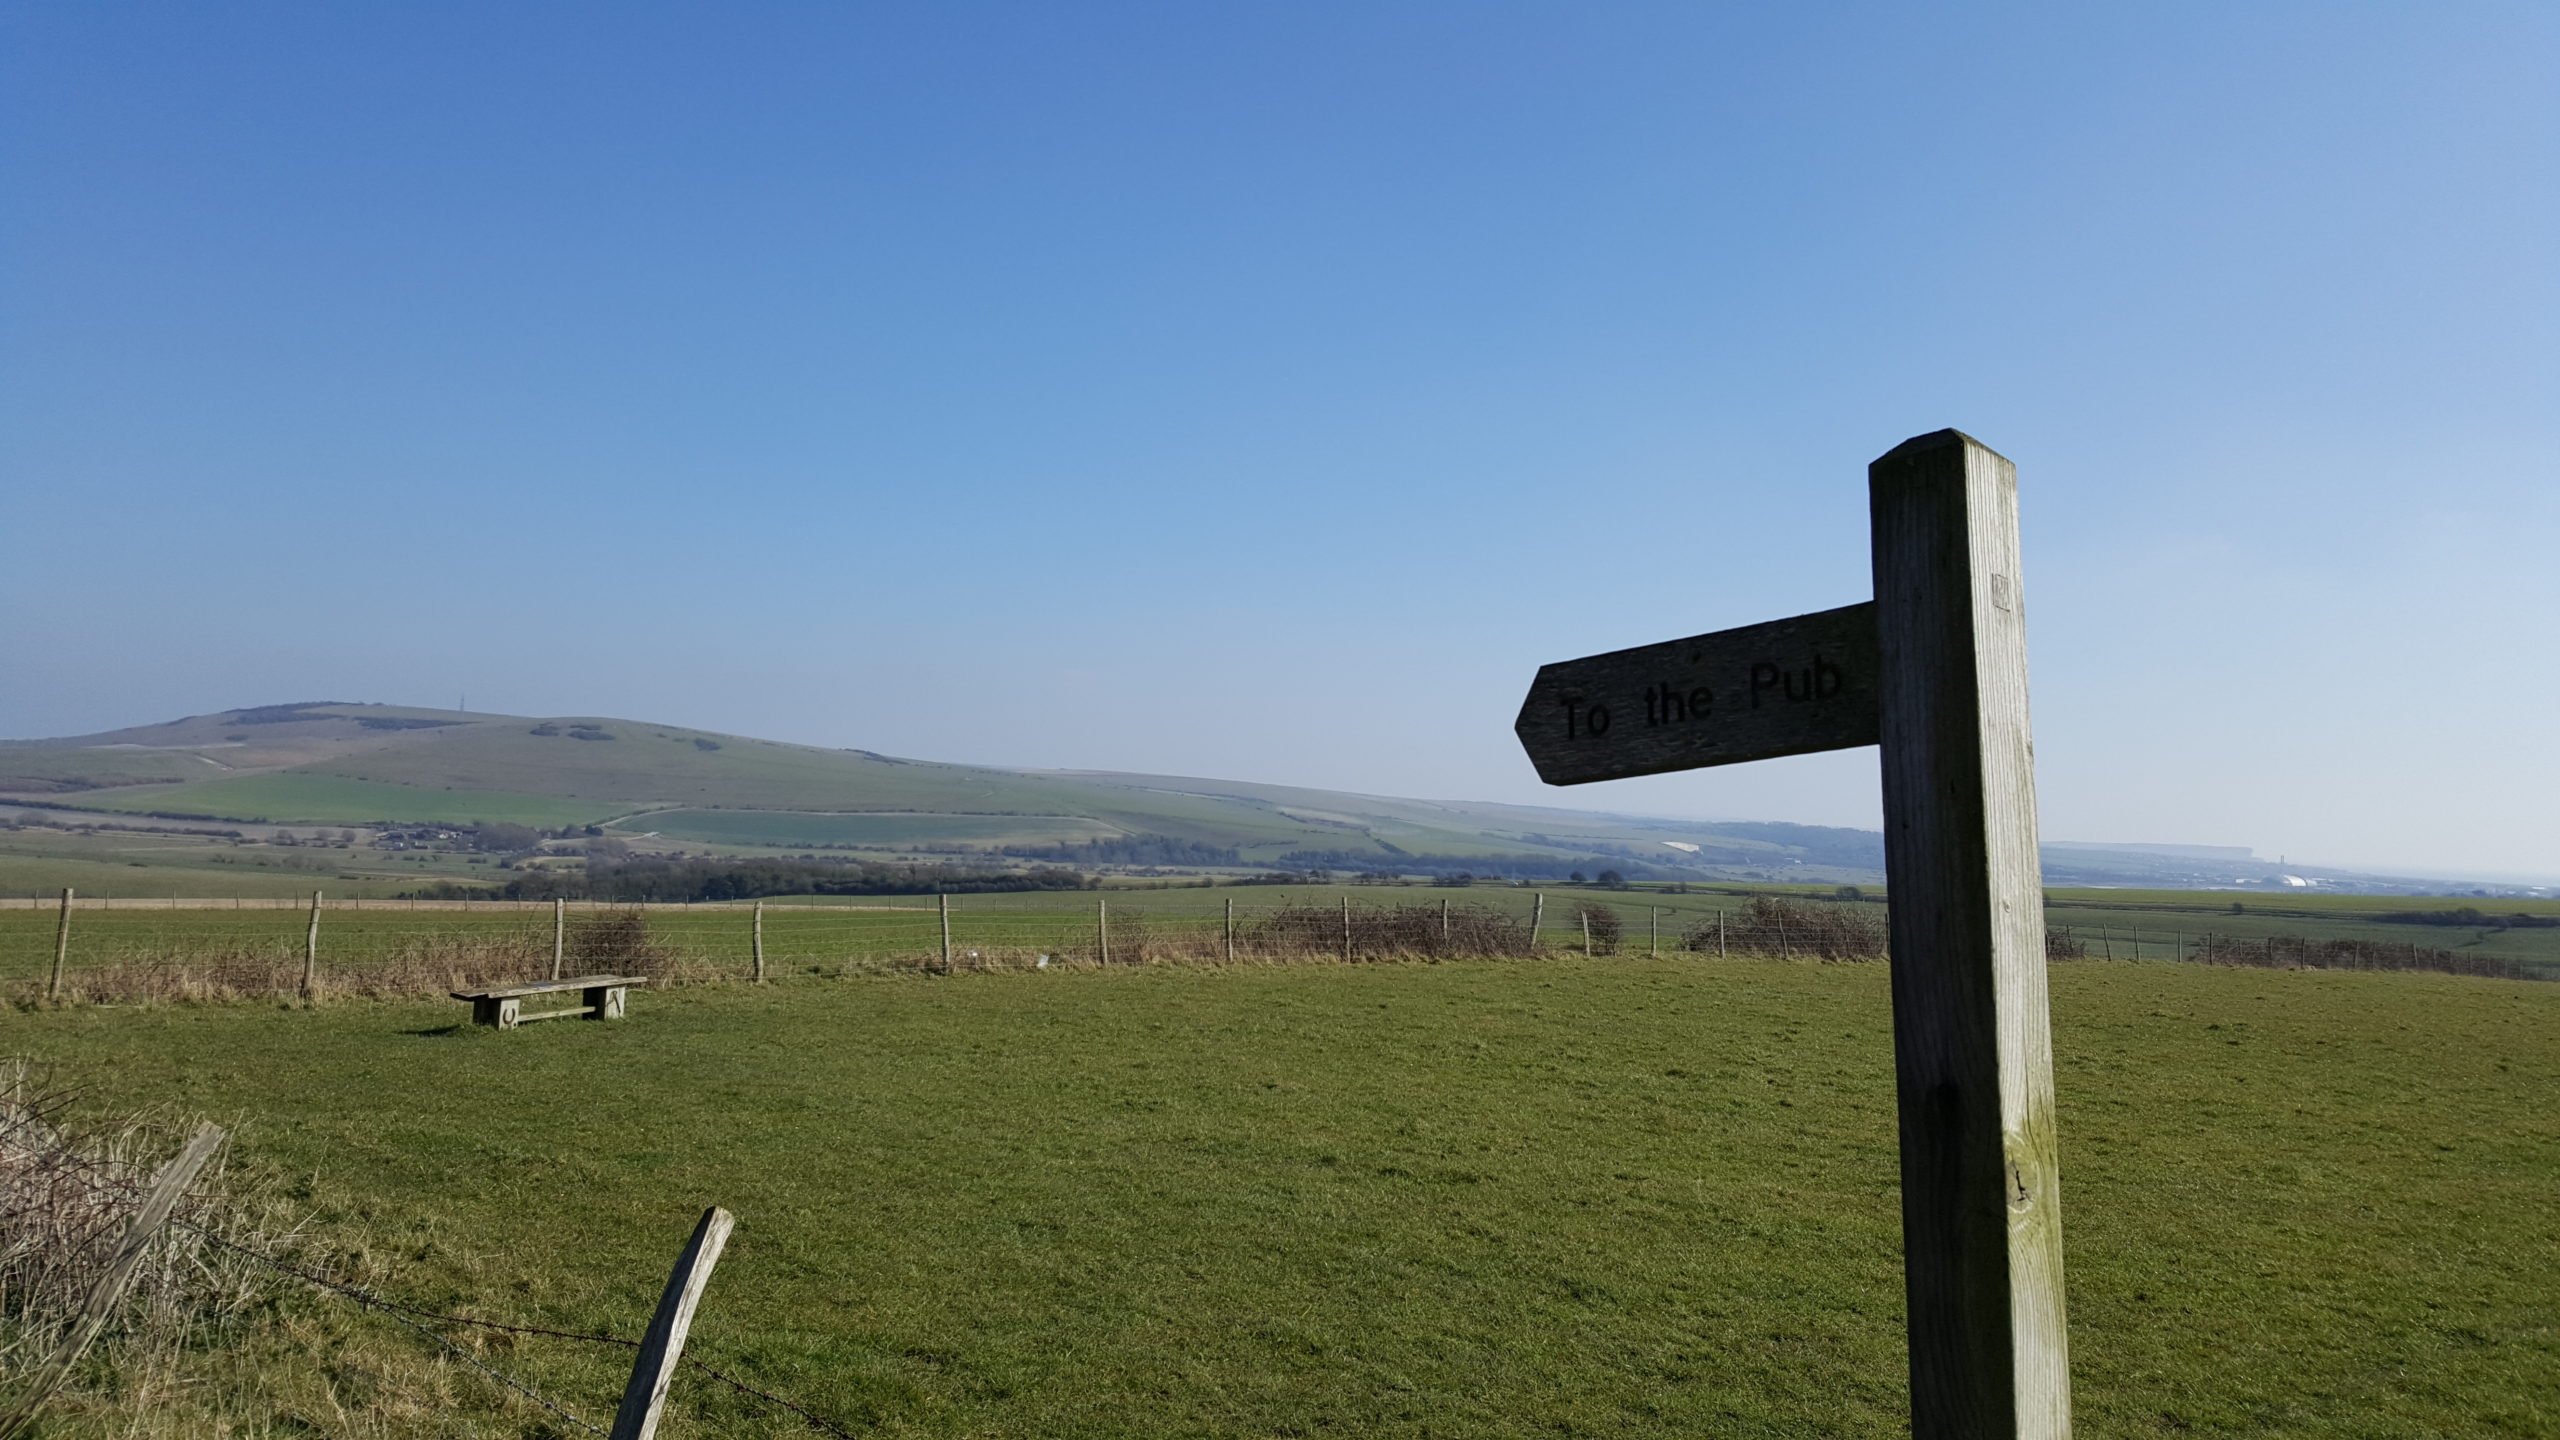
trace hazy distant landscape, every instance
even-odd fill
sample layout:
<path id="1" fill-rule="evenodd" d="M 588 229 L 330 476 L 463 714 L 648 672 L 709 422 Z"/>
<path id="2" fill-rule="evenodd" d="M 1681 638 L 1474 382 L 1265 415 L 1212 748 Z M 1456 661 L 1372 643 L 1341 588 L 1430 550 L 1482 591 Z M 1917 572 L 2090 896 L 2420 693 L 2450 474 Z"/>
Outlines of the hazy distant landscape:
<path id="1" fill-rule="evenodd" d="M 1882 878 L 1881 837 L 1873 831 L 1767 822 L 1705 822 L 1544 807 L 1386 797 L 1214 779 L 1075 771 L 1020 771 L 806 746 L 612 717 L 531 717 L 317 701 L 240 709 L 87 736 L 0 743 L 0 893 L 30 894 L 67 884 L 95 894 L 212 896 L 261 893 L 321 872 L 344 894 L 394 894 L 430 884 L 500 890 L 546 871 L 577 870 L 596 849 L 615 855 L 916 862 L 998 869 L 1049 863 L 1109 874 L 1454 876 L 1552 882 L 1609 871 L 1624 879 L 1876 885 Z M 2236 847 L 2052 842 L 2045 849 L 2046 876 L 2053 885 L 2534 898 L 2535 888 L 2344 872 L 2278 864 Z"/>

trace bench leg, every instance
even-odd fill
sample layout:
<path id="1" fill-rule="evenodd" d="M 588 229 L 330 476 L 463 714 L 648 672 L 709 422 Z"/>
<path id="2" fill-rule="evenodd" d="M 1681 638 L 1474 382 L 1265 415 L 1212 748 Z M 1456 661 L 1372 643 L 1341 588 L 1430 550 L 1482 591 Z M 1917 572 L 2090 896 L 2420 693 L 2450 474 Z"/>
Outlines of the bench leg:
<path id="1" fill-rule="evenodd" d="M 610 1020 L 623 1018 L 625 1014 L 627 987 L 589 987 L 582 992 L 583 1002 L 588 1011 L 586 1018 L 593 1020 Z"/>
<path id="2" fill-rule="evenodd" d="M 481 998 L 474 1001 L 474 1023 L 502 1030 L 517 1028 L 519 1021 L 519 1001 L 514 998 Z"/>

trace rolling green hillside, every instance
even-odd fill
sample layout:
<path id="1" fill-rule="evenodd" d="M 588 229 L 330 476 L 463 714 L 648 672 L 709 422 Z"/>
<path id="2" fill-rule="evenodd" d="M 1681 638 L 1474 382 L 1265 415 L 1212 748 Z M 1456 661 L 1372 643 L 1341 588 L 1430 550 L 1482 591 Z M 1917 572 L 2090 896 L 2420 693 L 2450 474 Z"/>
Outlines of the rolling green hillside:
<path id="1" fill-rule="evenodd" d="M 549 829 L 589 825 L 714 848 L 1033 846 L 1147 835 L 1235 850 L 1245 864 L 1313 855 L 1336 868 L 1392 865 L 1416 856 L 1561 859 L 1588 868 L 1686 862 L 1779 869 L 1872 870 L 1874 836 L 1806 827 L 1721 827 L 1538 808 L 1393 799 L 1251 783 L 1085 772 L 1029 772 L 902 759 L 859 750 L 818 748 L 605 717 L 517 717 L 351 704 L 265 706 L 75 739 L 0 743 L 0 804 L 12 799 L 121 815 L 311 825 L 514 823 Z"/>
<path id="2" fill-rule="evenodd" d="M 1555 808 L 1381 797 L 1248 782 L 1107 772 L 1006 770 L 779 742 L 610 717 L 531 717 L 313 701 L 233 710 L 78 738 L 0 742 L 0 821 L 11 805 L 55 807 L 72 816 L 112 817 L 117 823 L 280 826 L 521 825 L 555 833 L 591 825 L 649 848 L 752 855 L 827 849 L 906 853 L 1007 850 L 1151 838 L 1227 852 L 1242 866 L 1557 876 L 1571 870 L 1722 880 L 1865 884 L 1881 879 L 1881 837 L 1870 831 L 1773 823 L 1684 821 Z M 2237 850 L 2049 846 L 2046 875 L 2054 884 L 2184 888 L 2282 884 L 2275 865 Z M 345 881 L 414 877 L 421 861 L 368 869 L 349 856 Z M 165 868 L 195 863 L 172 842 L 117 863 Z M 0 891 L 42 883 L 32 871 L 0 854 Z M 2408 882 L 2388 888 L 2439 892 L 2443 885 Z"/>

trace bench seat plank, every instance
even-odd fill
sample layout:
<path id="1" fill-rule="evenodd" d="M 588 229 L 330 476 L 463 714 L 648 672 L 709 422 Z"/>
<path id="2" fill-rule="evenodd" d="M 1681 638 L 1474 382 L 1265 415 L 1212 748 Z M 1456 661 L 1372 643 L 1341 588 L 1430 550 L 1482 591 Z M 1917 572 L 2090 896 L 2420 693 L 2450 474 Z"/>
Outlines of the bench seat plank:
<path id="1" fill-rule="evenodd" d="M 647 977 L 608 975 L 591 975 L 551 981 L 542 981 L 464 991 L 450 992 L 453 998 L 469 1000 L 516 998 L 559 991 L 644 985 L 649 983 Z"/>

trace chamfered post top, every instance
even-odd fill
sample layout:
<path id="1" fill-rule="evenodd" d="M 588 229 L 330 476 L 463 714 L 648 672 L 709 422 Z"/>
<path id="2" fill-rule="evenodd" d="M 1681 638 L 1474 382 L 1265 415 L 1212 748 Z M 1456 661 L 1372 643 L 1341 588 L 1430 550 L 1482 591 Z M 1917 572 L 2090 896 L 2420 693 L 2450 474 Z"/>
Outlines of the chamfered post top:
<path id="1" fill-rule="evenodd" d="M 1880 467 L 1924 453 L 1950 447 L 1969 445 L 1981 450 L 2006 464 L 2012 462 L 1977 439 L 1959 430 L 1949 428 L 1913 437 L 1906 440 L 1872 462 L 1873 466 Z"/>

